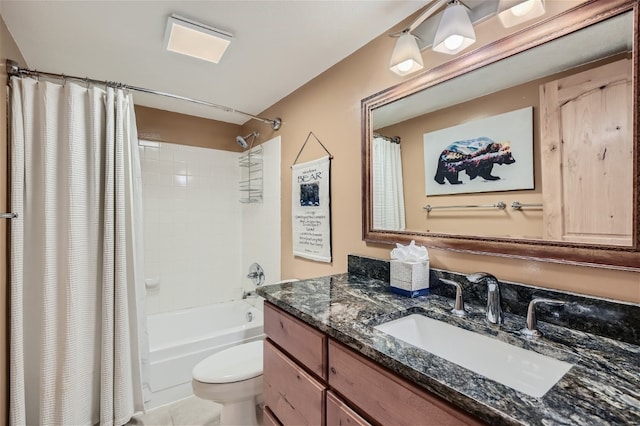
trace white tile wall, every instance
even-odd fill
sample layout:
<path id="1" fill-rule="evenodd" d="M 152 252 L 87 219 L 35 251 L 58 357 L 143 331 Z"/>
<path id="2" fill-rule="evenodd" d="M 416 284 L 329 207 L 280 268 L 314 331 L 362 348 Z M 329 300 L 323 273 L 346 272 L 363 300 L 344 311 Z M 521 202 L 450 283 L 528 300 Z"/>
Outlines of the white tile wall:
<path id="1" fill-rule="evenodd" d="M 273 277 L 275 282 L 280 276 L 280 137 L 265 143 L 265 203 L 248 205 L 240 203 L 238 153 L 164 143 L 155 146 L 140 146 L 142 175 L 145 230 L 145 275 L 147 279 L 159 279 L 159 287 L 147 290 L 147 313 L 152 314 L 225 301 L 239 298 L 248 281 L 246 277 L 248 266 L 255 261 L 262 262 L 268 277 Z"/>
<path id="2" fill-rule="evenodd" d="M 262 144 L 264 154 L 263 177 L 263 203 L 242 204 L 242 231 L 243 235 L 242 252 L 242 279 L 244 289 L 249 290 L 255 289 L 250 280 L 245 277 L 252 262 L 258 262 L 265 271 L 265 285 L 281 280 L 280 246 L 281 248 L 281 184 L 280 178 L 281 156 L 281 140 L 279 136 Z"/>

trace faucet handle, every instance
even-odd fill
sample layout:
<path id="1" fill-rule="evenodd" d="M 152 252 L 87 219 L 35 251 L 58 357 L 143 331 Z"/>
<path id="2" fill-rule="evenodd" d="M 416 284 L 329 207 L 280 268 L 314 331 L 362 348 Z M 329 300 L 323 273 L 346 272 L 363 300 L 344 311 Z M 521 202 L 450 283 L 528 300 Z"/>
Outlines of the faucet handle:
<path id="1" fill-rule="evenodd" d="M 259 286 L 263 284 L 265 280 L 265 276 L 264 271 L 261 266 L 257 263 L 253 263 L 250 267 L 247 276 L 252 282 L 254 285 Z"/>
<path id="2" fill-rule="evenodd" d="M 456 298 L 454 307 L 451 311 L 451 313 L 457 316 L 462 317 L 466 316 L 466 312 L 464 309 L 464 303 L 462 293 L 462 288 L 460 284 L 454 281 L 442 278 L 439 278 L 440 282 L 456 287 Z"/>
<path id="3" fill-rule="evenodd" d="M 544 298 L 533 298 L 530 302 L 528 306 L 527 316 L 526 323 L 526 327 L 520 332 L 530 339 L 542 337 L 542 333 L 538 330 L 537 325 L 537 320 L 535 311 L 535 307 L 539 304 L 543 304 L 555 306 L 560 306 L 565 305 L 568 303 L 563 300 Z"/>

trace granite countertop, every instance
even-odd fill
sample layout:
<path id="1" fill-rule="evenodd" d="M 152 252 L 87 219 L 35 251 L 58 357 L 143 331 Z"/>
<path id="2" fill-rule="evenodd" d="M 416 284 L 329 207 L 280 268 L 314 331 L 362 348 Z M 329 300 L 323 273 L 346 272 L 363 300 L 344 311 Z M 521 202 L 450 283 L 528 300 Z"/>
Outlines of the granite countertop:
<path id="1" fill-rule="evenodd" d="M 640 346 L 539 321 L 539 327 L 546 337 L 533 341 L 526 340 L 518 331 L 524 326 L 524 317 L 504 312 L 504 324 L 499 328 L 490 327 L 484 320 L 484 306 L 467 304 L 468 317 L 460 318 L 450 315 L 453 299 L 433 294 L 412 299 L 392 294 L 386 281 L 354 275 L 341 274 L 257 288 L 259 294 L 273 304 L 416 384 L 491 424 L 573 425 L 626 424 L 640 424 Z M 495 382 L 437 356 L 374 329 L 375 325 L 410 314 L 417 313 L 499 339 L 508 343 L 575 364 L 562 379 L 541 398 L 532 397 Z"/>

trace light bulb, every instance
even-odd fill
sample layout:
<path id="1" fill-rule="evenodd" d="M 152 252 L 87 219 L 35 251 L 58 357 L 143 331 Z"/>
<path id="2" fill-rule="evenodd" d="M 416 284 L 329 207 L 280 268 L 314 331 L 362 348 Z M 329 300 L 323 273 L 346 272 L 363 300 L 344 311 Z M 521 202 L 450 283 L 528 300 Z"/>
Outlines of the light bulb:
<path id="1" fill-rule="evenodd" d="M 444 40 L 444 44 L 446 48 L 453 51 L 454 50 L 458 49 L 462 44 L 464 40 L 463 36 L 455 34 L 448 37 Z"/>
<path id="2" fill-rule="evenodd" d="M 408 59 L 402 62 L 397 65 L 398 70 L 402 72 L 406 72 L 410 70 L 412 68 L 413 64 L 414 61 L 412 59 Z"/>
<path id="3" fill-rule="evenodd" d="M 514 16 L 519 17 L 523 16 L 529 13 L 533 8 L 534 4 L 534 0 L 528 0 L 515 6 L 510 9 L 511 12 Z"/>

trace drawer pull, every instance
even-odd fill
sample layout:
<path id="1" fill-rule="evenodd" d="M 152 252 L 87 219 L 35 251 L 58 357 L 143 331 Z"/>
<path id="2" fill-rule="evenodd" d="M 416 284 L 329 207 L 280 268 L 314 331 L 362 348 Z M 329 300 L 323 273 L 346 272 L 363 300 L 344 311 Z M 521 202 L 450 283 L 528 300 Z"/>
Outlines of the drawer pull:
<path id="1" fill-rule="evenodd" d="M 336 375 L 337 373 L 336 369 L 334 368 L 336 367 L 331 367 L 330 370 L 332 374 Z"/>

